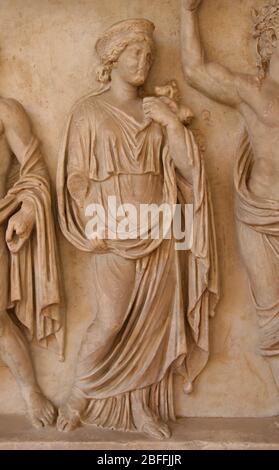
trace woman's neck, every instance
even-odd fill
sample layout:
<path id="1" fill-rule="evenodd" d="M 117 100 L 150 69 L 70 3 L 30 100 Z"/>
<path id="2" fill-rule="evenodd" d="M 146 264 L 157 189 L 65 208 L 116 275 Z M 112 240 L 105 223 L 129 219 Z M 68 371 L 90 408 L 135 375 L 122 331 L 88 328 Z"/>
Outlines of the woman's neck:
<path id="1" fill-rule="evenodd" d="M 115 75 L 112 80 L 111 83 L 110 91 L 113 96 L 116 100 L 121 102 L 126 101 L 133 101 L 137 100 L 139 96 L 138 97 L 139 92 L 138 87 L 132 85 L 128 83 L 123 81 L 119 76 Z"/>

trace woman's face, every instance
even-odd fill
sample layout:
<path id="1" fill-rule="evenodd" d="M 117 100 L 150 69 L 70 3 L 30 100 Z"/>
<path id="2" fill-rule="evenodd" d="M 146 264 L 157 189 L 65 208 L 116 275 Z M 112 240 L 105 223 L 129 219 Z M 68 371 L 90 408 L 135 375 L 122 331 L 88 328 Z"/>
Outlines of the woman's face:
<path id="1" fill-rule="evenodd" d="M 126 47 L 119 57 L 114 67 L 114 69 L 125 82 L 138 87 L 144 84 L 148 76 L 152 63 L 152 53 L 150 45 L 145 41 L 141 41 L 132 43 Z M 113 74 L 112 77 L 113 80 Z"/>

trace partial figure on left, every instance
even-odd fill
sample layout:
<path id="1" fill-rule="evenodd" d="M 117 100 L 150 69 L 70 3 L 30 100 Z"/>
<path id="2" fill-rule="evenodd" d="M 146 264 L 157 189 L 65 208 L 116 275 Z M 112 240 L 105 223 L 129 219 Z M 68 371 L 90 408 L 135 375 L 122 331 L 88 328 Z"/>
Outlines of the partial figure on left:
<path id="1" fill-rule="evenodd" d="M 45 347 L 52 347 L 56 342 L 56 349 L 63 360 L 64 326 L 59 275 L 58 258 L 54 225 L 52 215 L 49 176 L 42 156 L 38 139 L 34 136 L 28 116 L 21 105 L 16 100 L 0 98 L 0 105 L 0 356 L 15 378 L 21 390 L 31 422 L 35 427 L 40 428 L 53 423 L 56 416 L 55 407 L 43 394 L 38 384 L 29 352 L 27 338 Z"/>

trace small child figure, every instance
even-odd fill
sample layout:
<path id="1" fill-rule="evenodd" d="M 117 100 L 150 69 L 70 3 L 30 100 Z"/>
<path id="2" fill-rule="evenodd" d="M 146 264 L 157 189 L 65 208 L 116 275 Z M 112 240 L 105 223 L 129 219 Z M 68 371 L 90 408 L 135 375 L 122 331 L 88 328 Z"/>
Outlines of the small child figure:
<path id="1" fill-rule="evenodd" d="M 162 97 L 163 101 L 168 104 L 174 113 L 176 113 L 181 122 L 186 126 L 190 125 L 194 117 L 193 111 L 187 107 L 180 103 L 180 95 L 178 87 L 176 80 L 171 80 L 164 85 L 155 87 L 155 96 Z"/>

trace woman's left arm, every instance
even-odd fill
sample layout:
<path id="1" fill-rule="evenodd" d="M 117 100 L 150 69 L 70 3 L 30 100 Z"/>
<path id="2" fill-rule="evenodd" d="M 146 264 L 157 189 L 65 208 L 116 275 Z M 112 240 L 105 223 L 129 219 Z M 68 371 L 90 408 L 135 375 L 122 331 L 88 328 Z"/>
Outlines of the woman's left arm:
<path id="1" fill-rule="evenodd" d="M 185 137 L 185 129 L 178 117 L 161 98 L 145 98 L 143 101 L 143 106 L 146 117 L 150 118 L 166 129 L 171 155 L 177 169 L 184 178 L 190 183 L 192 183 L 192 165 L 188 155 Z"/>

